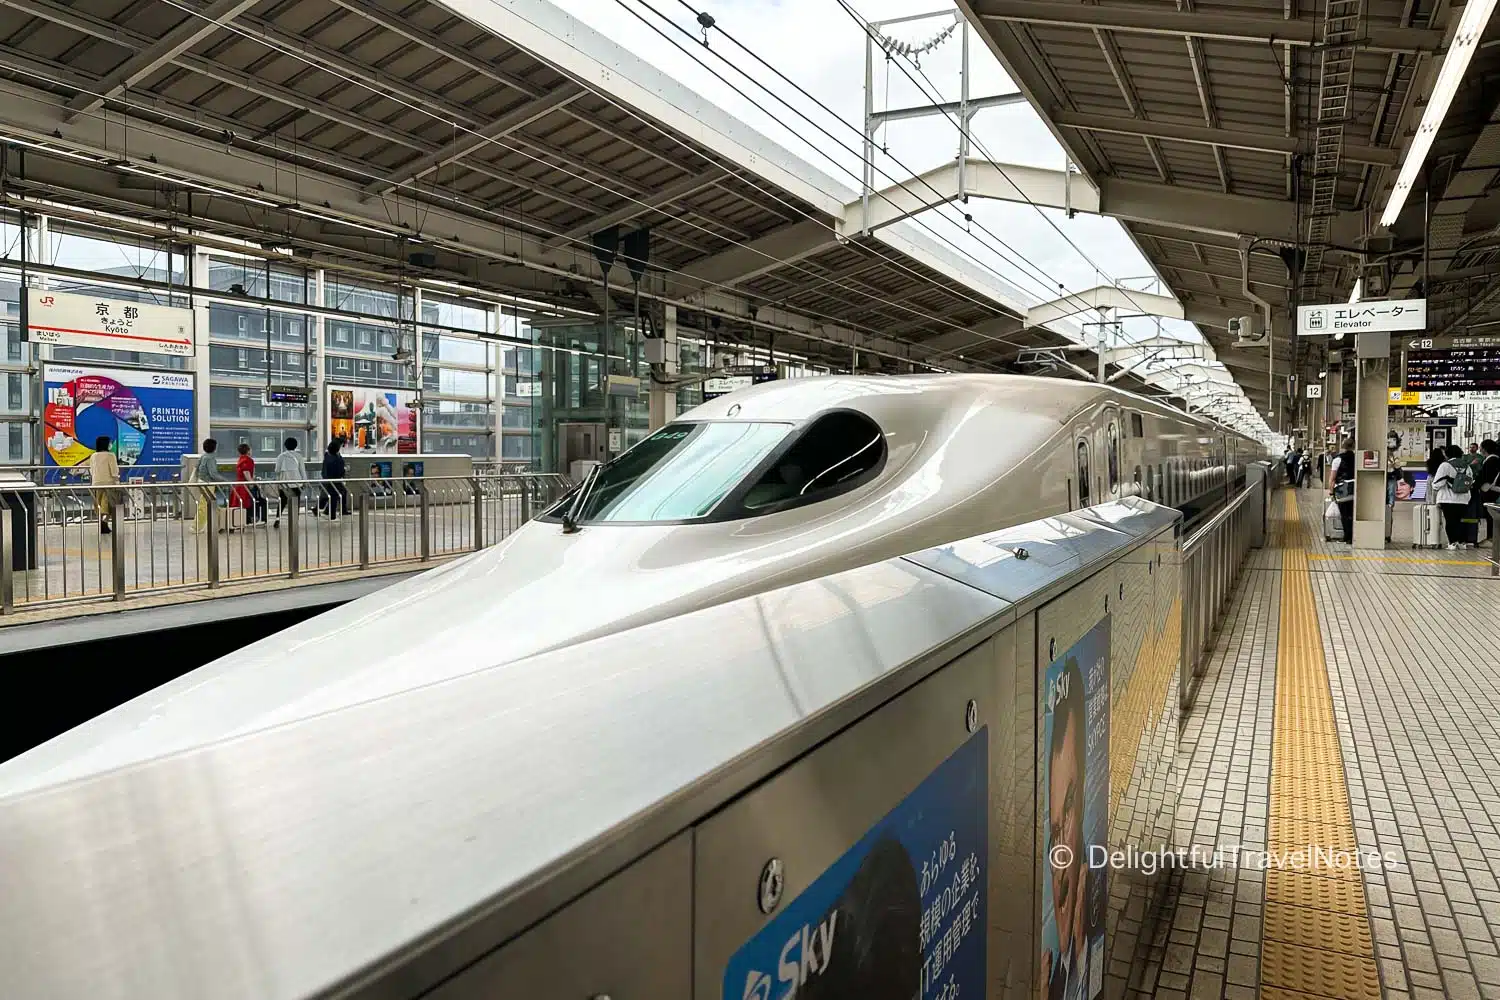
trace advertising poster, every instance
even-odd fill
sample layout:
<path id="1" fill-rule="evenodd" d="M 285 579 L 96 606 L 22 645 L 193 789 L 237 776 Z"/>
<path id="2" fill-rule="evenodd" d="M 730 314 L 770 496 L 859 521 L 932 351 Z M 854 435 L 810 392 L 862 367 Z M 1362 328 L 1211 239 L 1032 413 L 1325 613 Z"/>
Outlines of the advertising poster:
<path id="1" fill-rule="evenodd" d="M 412 391 L 363 387 L 329 387 L 329 438 L 342 437 L 345 443 L 343 453 L 346 457 L 419 453 L 416 410 L 410 405 L 415 395 Z"/>
<path id="2" fill-rule="evenodd" d="M 781 905 L 774 918 L 735 953 L 728 964 L 723 985 L 723 1000 L 824 1000 L 899 996 L 903 1000 L 954 1000 L 986 996 L 986 910 L 988 733 L 983 727 L 796 898 Z"/>
<path id="3" fill-rule="evenodd" d="M 1109 670 L 1111 619 L 1107 615 L 1086 635 L 1049 665 L 1044 678 L 1042 743 L 1044 762 L 1041 776 L 1045 802 L 1042 923 L 1040 967 L 1046 1000 L 1092 1000 L 1102 994 L 1106 959 L 1104 952 L 1108 868 L 1096 857 L 1107 850 L 1109 773 Z"/>
<path id="4" fill-rule="evenodd" d="M 1427 425 L 1425 421 L 1404 422 L 1392 421 L 1388 424 L 1387 447 L 1395 453 L 1397 464 L 1421 466 L 1427 457 Z"/>
<path id="5" fill-rule="evenodd" d="M 64 468 L 86 465 L 97 438 L 108 435 L 120 466 L 162 466 L 178 470 L 183 455 L 194 452 L 194 378 L 192 373 L 49 365 L 44 370 L 44 464 Z"/>

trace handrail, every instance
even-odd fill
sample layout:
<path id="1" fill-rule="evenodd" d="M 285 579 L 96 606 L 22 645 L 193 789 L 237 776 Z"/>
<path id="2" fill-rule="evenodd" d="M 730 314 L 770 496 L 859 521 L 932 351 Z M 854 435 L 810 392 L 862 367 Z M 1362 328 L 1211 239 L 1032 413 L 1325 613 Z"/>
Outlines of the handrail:
<path id="1" fill-rule="evenodd" d="M 495 545 L 572 487 L 569 478 L 556 474 L 483 472 L 466 476 L 370 477 L 190 481 L 125 482 L 97 487 L 90 483 L 37 484 L 22 480 L 0 483 L 0 617 L 18 610 L 124 600 L 139 595 L 273 579 L 295 579 L 409 563 L 421 565 Z"/>
<path id="2" fill-rule="evenodd" d="M 1179 578 L 1182 613 L 1179 690 L 1182 711 L 1190 710 L 1206 666 L 1207 656 L 1229 604 L 1234 587 L 1250 549 L 1264 542 L 1265 512 L 1273 485 L 1279 480 L 1274 470 L 1268 469 L 1248 477 L 1246 487 L 1181 545 Z"/>
<path id="3" fill-rule="evenodd" d="M 1188 557 L 1206 542 L 1211 533 L 1232 516 L 1254 495 L 1259 495 L 1260 491 L 1254 486 L 1248 486 L 1237 497 L 1230 501 L 1228 505 L 1203 525 L 1184 541 L 1182 546 L 1184 558 Z"/>

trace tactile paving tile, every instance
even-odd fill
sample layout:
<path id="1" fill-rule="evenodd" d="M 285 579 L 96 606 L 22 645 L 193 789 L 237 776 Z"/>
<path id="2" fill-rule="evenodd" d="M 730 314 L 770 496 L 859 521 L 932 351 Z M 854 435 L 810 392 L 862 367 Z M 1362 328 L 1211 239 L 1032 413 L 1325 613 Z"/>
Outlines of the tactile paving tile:
<path id="1" fill-rule="evenodd" d="M 1352 827 L 1351 812 L 1345 797 L 1331 794 L 1322 794 L 1314 796 L 1299 796 L 1284 792 L 1273 800 L 1269 809 L 1270 817 L 1286 817 L 1313 824 L 1336 824 Z"/>
<path id="2" fill-rule="evenodd" d="M 1297 990 L 1286 989 L 1277 987 L 1262 986 L 1259 992 L 1259 1000 L 1335 1000 L 1335 998 L 1312 994 Z"/>
<path id="3" fill-rule="evenodd" d="M 1362 1000 L 1381 997 L 1379 976 L 1372 952 L 1362 956 L 1294 945 L 1268 939 L 1263 945 L 1261 957 L 1261 979 L 1264 984 L 1345 1000 Z"/>
<path id="4" fill-rule="evenodd" d="M 1364 916 L 1268 902 L 1264 915 L 1264 939 L 1305 946 L 1313 944 L 1327 951 L 1343 952 L 1363 957 L 1373 954 L 1373 942 L 1368 922 Z"/>
<path id="5" fill-rule="evenodd" d="M 1326 878 L 1311 873 L 1281 869 L 1267 871 L 1265 896 L 1267 901 L 1340 912 L 1363 916 L 1366 912 L 1362 881 L 1356 879 Z"/>
<path id="6" fill-rule="evenodd" d="M 1272 857 L 1266 873 L 1263 936 L 1260 964 L 1261 996 L 1275 1000 L 1316 997 L 1344 1000 L 1377 1000 L 1381 991 L 1357 850 L 1334 704 L 1308 570 L 1306 541 L 1293 495 L 1288 493 L 1286 505 L 1273 732 L 1266 842 Z"/>
<path id="7" fill-rule="evenodd" d="M 1347 823 L 1317 823 L 1299 817 L 1280 815 L 1274 815 L 1268 818 L 1267 835 L 1268 843 L 1283 845 L 1315 845 L 1333 850 L 1354 851 L 1358 845 L 1352 826 Z"/>

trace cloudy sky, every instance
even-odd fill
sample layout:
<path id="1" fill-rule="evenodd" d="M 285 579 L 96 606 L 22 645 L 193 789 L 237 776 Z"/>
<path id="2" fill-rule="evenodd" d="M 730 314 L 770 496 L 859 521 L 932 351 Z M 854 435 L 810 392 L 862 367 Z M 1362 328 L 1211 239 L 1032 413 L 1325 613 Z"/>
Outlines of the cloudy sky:
<path id="1" fill-rule="evenodd" d="M 851 189 L 859 185 L 865 30 L 837 0 L 551 0 L 555 5 L 628 48 Z M 968 209 L 978 224 L 967 231 L 957 208 L 933 209 L 920 216 L 929 237 L 946 242 L 1039 299 L 1056 298 L 1059 284 L 1071 293 L 1122 278 L 1133 288 L 1160 291 L 1151 267 L 1116 221 L 1082 214 L 1069 221 L 1062 213 L 1025 205 L 973 200 Z M 1061 169 L 1064 164 L 1063 150 L 1027 103 L 980 111 L 974 121 L 972 155 L 1009 163 Z M 876 107 L 901 107 L 959 99 L 960 39 L 956 32 L 920 59 L 920 70 L 903 60 L 886 61 L 877 53 L 875 72 Z M 951 118 L 938 116 L 890 124 L 880 138 L 890 154 L 878 156 L 877 186 L 885 186 L 953 160 L 958 152 L 958 128 Z M 1016 89 L 981 40 L 971 32 L 971 97 L 1012 92 Z M 857 15 L 869 21 L 953 8 L 943 0 L 844 0 Z M 954 22 L 941 17 L 883 29 L 891 37 L 920 47 Z M 717 21 L 705 50 L 693 10 L 707 10 Z M 758 56 L 816 98 L 809 101 L 758 61 Z M 1190 324 L 1166 323 L 1166 332 L 1199 340 Z M 1130 336 L 1154 333 L 1152 321 L 1135 321 Z"/>

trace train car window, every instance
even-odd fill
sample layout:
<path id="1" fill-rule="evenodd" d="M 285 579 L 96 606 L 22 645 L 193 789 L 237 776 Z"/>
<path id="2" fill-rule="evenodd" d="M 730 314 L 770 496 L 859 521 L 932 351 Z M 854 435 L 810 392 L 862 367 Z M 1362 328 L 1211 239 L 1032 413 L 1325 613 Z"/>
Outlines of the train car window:
<path id="1" fill-rule="evenodd" d="M 1143 423 L 1143 418 L 1141 414 L 1133 412 L 1130 415 L 1131 438 L 1144 438 Z"/>
<path id="2" fill-rule="evenodd" d="M 1158 463 L 1155 472 L 1155 494 L 1153 498 L 1160 502 L 1164 502 L 1165 498 L 1165 484 L 1162 464 Z"/>
<path id="3" fill-rule="evenodd" d="M 828 499 L 866 482 L 882 468 L 886 457 L 885 437 L 880 428 L 864 415 L 851 411 L 835 411 L 818 418 L 780 455 L 744 493 L 741 503 L 746 512 L 761 514 Z"/>
<path id="4" fill-rule="evenodd" d="M 579 523 L 607 522 L 678 521 L 704 517 L 776 449 L 792 431 L 792 424 L 765 422 L 706 422 L 669 424 L 602 467 L 577 518 Z M 548 520 L 561 517 L 574 500 L 572 492 L 544 515 Z"/>
<path id="5" fill-rule="evenodd" d="M 1119 425 L 1117 421 L 1111 420 L 1107 429 L 1107 468 L 1109 489 L 1112 495 L 1117 494 L 1120 481 L 1120 436 Z"/>
<path id="6" fill-rule="evenodd" d="M 1080 441 L 1077 446 L 1077 464 L 1079 488 L 1079 507 L 1090 507 L 1090 467 L 1088 446 L 1086 442 Z"/>
<path id="7" fill-rule="evenodd" d="M 1135 465 L 1134 470 L 1133 479 L 1135 488 L 1134 495 L 1141 495 L 1143 488 L 1142 470 L 1140 465 Z"/>

